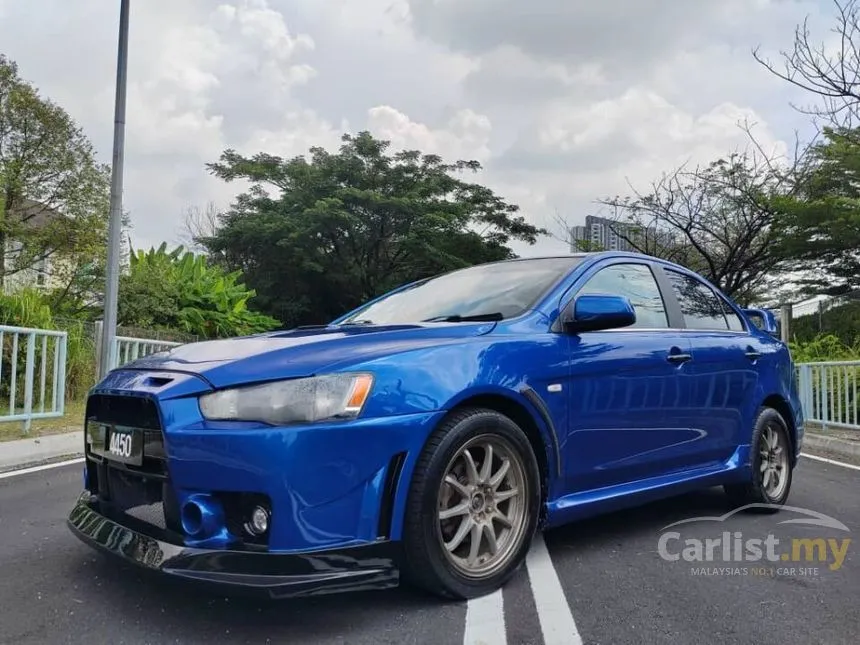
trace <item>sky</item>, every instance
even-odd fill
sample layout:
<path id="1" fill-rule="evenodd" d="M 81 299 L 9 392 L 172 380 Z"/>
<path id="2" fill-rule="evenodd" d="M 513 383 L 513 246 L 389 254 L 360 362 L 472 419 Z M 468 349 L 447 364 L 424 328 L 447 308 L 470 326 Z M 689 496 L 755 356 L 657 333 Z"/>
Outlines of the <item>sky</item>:
<path id="1" fill-rule="evenodd" d="M 808 16 L 815 40 L 827 39 L 834 11 L 832 0 L 342 0 L 132 0 L 124 203 L 131 217 L 133 246 L 140 248 L 180 240 L 184 211 L 211 203 L 225 209 L 245 186 L 214 179 L 204 167 L 229 147 L 249 156 L 259 151 L 289 157 L 306 153 L 312 145 L 336 149 L 342 133 L 368 130 L 400 147 L 482 162 L 484 170 L 475 178 L 520 207 L 528 221 L 562 235 L 558 220 L 574 225 L 599 211 L 595 199 L 647 189 L 651 181 L 682 163 L 704 163 L 750 145 L 739 123 L 750 122 L 758 144 L 777 155 L 791 152 L 797 133 L 808 137 L 809 121 L 789 105 L 813 100 L 767 72 L 752 56 L 754 46 L 773 59 L 791 46 L 796 25 Z M 111 158 L 119 1 L 105 0 L 0 0 L 0 51 L 18 63 L 20 74 L 71 113 L 93 142 L 103 163 Z M 568 252 L 565 243 L 549 237 L 532 246 L 514 245 L 520 255 Z"/>

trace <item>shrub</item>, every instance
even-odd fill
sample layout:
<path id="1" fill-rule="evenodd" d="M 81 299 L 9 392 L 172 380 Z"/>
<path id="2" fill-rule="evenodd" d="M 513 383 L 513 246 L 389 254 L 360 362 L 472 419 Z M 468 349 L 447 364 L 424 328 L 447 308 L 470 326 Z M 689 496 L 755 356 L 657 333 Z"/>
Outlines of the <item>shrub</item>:
<path id="1" fill-rule="evenodd" d="M 95 351 L 91 324 L 78 321 L 58 321 L 54 317 L 44 295 L 35 290 L 24 290 L 12 295 L 0 295 L 0 324 L 7 326 L 67 331 L 66 396 L 74 399 L 83 397 L 95 381 Z M 24 379 L 26 364 L 26 336 L 19 334 L 16 365 L 16 407 L 23 405 Z M 0 364 L 3 374 L 11 375 L 14 341 L 9 334 L 4 334 Z M 46 393 L 51 393 L 53 385 L 51 380 L 54 343 L 49 340 L 46 349 Z M 4 377 L 0 383 L 0 394 L 8 400 L 10 396 L 11 378 Z M 36 352 L 36 378 L 38 380 L 43 347 L 42 342 L 37 339 Z M 38 405 L 40 383 L 34 383 L 34 405 Z"/>
<path id="2" fill-rule="evenodd" d="M 846 343 L 834 334 L 821 334 L 808 341 L 793 341 L 789 344 L 795 363 L 860 360 L 860 341 L 852 345 Z"/>

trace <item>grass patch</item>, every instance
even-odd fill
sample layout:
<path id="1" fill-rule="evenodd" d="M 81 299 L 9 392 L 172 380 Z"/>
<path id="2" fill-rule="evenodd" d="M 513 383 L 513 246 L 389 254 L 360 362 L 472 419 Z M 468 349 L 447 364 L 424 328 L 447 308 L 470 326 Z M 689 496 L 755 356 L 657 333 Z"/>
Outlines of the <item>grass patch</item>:
<path id="1" fill-rule="evenodd" d="M 23 430 L 23 423 L 19 421 L 0 423 L 0 441 L 8 441 L 82 430 L 85 410 L 85 400 L 66 402 L 65 413 L 62 417 L 33 420 L 29 433 L 25 434 Z"/>

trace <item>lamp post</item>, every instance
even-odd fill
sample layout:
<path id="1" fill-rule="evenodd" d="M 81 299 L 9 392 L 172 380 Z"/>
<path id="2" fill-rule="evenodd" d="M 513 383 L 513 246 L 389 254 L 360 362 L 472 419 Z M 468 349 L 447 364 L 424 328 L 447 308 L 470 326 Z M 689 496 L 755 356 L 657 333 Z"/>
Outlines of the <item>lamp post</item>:
<path id="1" fill-rule="evenodd" d="M 99 379 L 103 378 L 111 368 L 115 345 L 117 316 L 118 285 L 120 269 L 121 245 L 123 176 L 125 127 L 129 14 L 129 0 L 120 0 L 120 17 L 117 62 L 113 146 L 111 175 L 110 204 L 104 308 L 99 371 Z"/>

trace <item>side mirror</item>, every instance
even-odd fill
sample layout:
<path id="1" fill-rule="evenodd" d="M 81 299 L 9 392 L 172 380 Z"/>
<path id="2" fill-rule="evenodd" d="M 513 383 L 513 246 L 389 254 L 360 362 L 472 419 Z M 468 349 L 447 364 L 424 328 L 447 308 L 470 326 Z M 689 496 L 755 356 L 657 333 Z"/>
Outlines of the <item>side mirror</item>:
<path id="1" fill-rule="evenodd" d="M 636 321 L 635 310 L 627 297 L 604 294 L 585 294 L 577 297 L 563 310 L 561 322 L 565 331 L 569 333 L 615 329 L 633 325 Z"/>
<path id="2" fill-rule="evenodd" d="M 756 327 L 776 337 L 780 337 L 780 329 L 775 315 L 771 311 L 763 309 L 751 309 L 743 309 L 744 313 Z"/>

